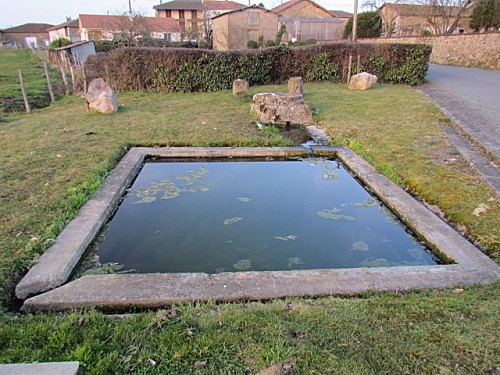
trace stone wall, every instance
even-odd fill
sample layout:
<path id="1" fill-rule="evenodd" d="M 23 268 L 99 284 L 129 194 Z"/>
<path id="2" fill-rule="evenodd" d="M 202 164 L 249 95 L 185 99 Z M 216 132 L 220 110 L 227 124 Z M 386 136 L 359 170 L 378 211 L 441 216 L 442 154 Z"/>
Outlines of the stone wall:
<path id="1" fill-rule="evenodd" d="M 430 58 L 431 63 L 479 68 L 494 69 L 500 70 L 500 33 L 473 34 L 466 34 L 439 36 L 417 37 L 379 38 L 373 38 L 359 39 L 358 41 L 364 43 L 397 43 L 426 44 L 431 45 L 433 49 Z"/>

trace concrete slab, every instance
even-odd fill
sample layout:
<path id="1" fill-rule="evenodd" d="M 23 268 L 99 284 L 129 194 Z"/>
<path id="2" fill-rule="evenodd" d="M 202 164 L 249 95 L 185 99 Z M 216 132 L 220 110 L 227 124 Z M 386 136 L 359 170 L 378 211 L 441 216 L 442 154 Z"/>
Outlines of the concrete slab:
<path id="1" fill-rule="evenodd" d="M 415 288 L 443 288 L 480 283 L 490 283 L 500 278 L 500 269 L 496 264 L 439 218 L 394 183 L 374 170 L 372 166 L 348 149 L 323 146 L 311 146 L 312 153 L 319 156 L 338 156 L 342 162 L 394 211 L 398 213 L 401 219 L 443 257 L 452 260 L 458 264 L 434 266 L 374 268 L 269 272 L 241 272 L 210 275 L 201 273 L 183 274 L 138 274 L 85 276 L 49 292 L 25 300 L 23 310 L 62 310 L 91 305 L 106 309 L 121 309 L 133 307 L 160 307 L 179 301 L 218 300 L 222 301 L 278 298 L 288 296 L 316 296 L 338 294 L 355 294 L 370 290 L 384 291 L 391 290 L 407 290 Z M 136 158 L 146 155 L 162 157 L 221 157 L 306 156 L 308 151 L 304 147 L 294 148 L 253 148 L 249 149 L 213 148 L 135 148 Z"/>
<path id="2" fill-rule="evenodd" d="M 21 364 L 0 364 L 0 375 L 70 375 L 77 375 L 79 368 L 79 362 L 54 362 L 52 363 L 43 363 Z"/>

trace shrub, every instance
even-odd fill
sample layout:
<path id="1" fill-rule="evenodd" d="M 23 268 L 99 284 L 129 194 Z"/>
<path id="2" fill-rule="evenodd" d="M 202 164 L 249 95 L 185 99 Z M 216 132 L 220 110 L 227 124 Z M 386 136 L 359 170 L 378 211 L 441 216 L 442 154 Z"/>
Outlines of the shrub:
<path id="1" fill-rule="evenodd" d="M 54 49 L 58 48 L 71 44 L 71 41 L 66 38 L 60 38 L 53 40 L 49 45 L 49 49 L 53 50 Z"/>
<path id="2" fill-rule="evenodd" d="M 306 39 L 308 40 L 298 41 L 294 41 L 296 42 L 290 41 L 288 42 L 288 46 L 303 46 L 315 44 L 317 43 L 317 40 L 315 39 Z"/>
<path id="3" fill-rule="evenodd" d="M 362 38 L 379 37 L 381 33 L 382 27 L 382 21 L 381 17 L 379 13 L 375 11 L 371 12 L 366 12 L 358 14 L 357 37 Z M 345 27 L 345 34 L 346 38 L 352 36 L 353 18 L 351 17 L 347 23 Z"/>
<path id="4" fill-rule="evenodd" d="M 253 40 L 249 40 L 247 43 L 247 48 L 252 49 L 258 49 L 259 47 L 259 46 L 258 42 Z"/>
<path id="5" fill-rule="evenodd" d="M 415 85 L 422 83 L 426 73 L 431 47 L 423 45 L 383 44 L 334 43 L 291 48 L 284 46 L 267 48 L 256 50 L 230 51 L 225 52 L 197 49 L 165 48 L 140 48 L 134 47 L 115 49 L 107 53 L 99 53 L 88 58 L 86 68 L 88 78 L 105 77 L 108 69 L 115 90 L 121 91 L 125 90 L 171 92 L 191 92 L 230 89 L 234 79 L 240 78 L 248 81 L 251 85 L 276 84 L 286 82 L 291 76 L 302 76 L 307 82 L 328 80 L 345 83 L 349 55 L 359 58 L 360 64 L 355 66 L 355 71 L 363 70 L 378 75 L 380 83 L 391 83 Z"/>

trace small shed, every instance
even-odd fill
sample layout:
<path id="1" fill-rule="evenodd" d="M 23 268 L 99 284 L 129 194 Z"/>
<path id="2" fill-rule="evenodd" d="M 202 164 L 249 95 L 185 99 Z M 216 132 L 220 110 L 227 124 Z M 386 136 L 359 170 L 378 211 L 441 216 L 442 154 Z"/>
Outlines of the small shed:
<path id="1" fill-rule="evenodd" d="M 73 56 L 77 60 L 81 62 L 85 62 L 88 56 L 96 53 L 94 43 L 91 41 L 81 41 L 73 43 L 56 49 L 54 49 L 60 53 L 64 53 L 65 52 Z"/>

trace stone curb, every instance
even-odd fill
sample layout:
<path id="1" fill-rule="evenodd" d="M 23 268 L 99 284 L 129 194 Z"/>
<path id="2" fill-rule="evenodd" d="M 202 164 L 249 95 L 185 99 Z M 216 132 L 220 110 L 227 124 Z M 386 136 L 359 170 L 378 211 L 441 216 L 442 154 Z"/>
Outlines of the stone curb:
<path id="1" fill-rule="evenodd" d="M 408 290 L 415 288 L 449 288 L 458 284 L 465 285 L 480 283 L 490 283 L 500 278 L 500 270 L 496 264 L 444 222 L 389 179 L 381 175 L 369 164 L 350 150 L 343 148 L 312 146 L 313 154 L 320 156 L 337 155 L 347 167 L 388 205 L 411 228 L 442 256 L 458 263 L 450 265 L 378 268 L 374 269 L 361 268 L 353 269 L 265 272 L 241 272 L 210 275 L 201 273 L 183 274 L 140 274 L 85 276 L 47 293 L 26 300 L 22 309 L 31 311 L 44 310 L 62 310 L 91 305 L 107 309 L 118 309 L 134 307 L 160 307 L 179 301 L 212 300 L 229 301 L 245 299 L 265 299 L 289 296 L 314 296 L 338 294 L 355 294 L 367 291 Z M 302 147 L 289 148 L 138 148 L 133 150 L 141 160 L 146 155 L 162 157 L 222 157 L 307 156 L 307 150 Z"/>
<path id="2" fill-rule="evenodd" d="M 0 364 L 0 375 L 70 375 L 77 375 L 79 368 L 79 362 L 54 362 L 52 363 L 43 363 L 21 364 Z"/>

